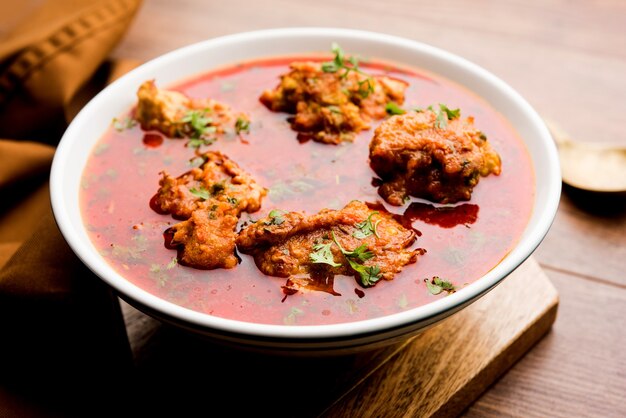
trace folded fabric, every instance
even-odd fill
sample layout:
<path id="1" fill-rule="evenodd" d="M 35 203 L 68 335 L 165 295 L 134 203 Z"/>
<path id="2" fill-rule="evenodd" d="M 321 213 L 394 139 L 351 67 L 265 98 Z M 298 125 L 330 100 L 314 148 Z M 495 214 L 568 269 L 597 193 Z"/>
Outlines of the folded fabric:
<path id="1" fill-rule="evenodd" d="M 28 139 L 57 144 L 66 126 L 65 108 L 80 89 L 89 80 L 123 36 L 140 4 L 140 0 L 47 0 L 30 13 L 24 15 L 15 28 L 0 40 L 0 138 Z"/>
<path id="2" fill-rule="evenodd" d="M 0 160 L 0 319 L 0 416 L 91 416 L 100 414 L 83 408 L 89 403 L 101 401 L 110 387 L 118 394 L 123 385 L 109 386 L 110 379 L 120 379 L 121 384 L 132 370 L 132 360 L 119 303 L 115 294 L 83 265 L 66 244 L 54 221 L 49 202 L 48 176 L 54 149 L 69 121 L 89 98 L 109 82 L 138 63 L 131 61 L 107 61 L 109 54 L 121 39 L 141 4 L 141 0 L 49 0 L 16 4 L 4 21 L 10 22 L 10 28 L 0 30 L 0 139 Z M 106 405 L 99 405 L 99 412 L 106 410 Z"/>

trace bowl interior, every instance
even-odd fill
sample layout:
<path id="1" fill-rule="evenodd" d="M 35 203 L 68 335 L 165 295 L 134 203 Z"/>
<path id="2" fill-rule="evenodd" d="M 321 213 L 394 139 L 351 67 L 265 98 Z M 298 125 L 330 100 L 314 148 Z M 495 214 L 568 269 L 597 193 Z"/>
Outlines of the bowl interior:
<path id="1" fill-rule="evenodd" d="M 417 330 L 448 315 L 487 292 L 530 256 L 546 234 L 555 216 L 560 190 L 561 180 L 556 149 L 541 118 L 523 98 L 504 82 L 482 68 L 457 56 L 418 42 L 377 33 L 327 28 L 288 28 L 245 33 L 213 39 L 174 51 L 144 64 L 122 77 L 98 94 L 74 119 L 57 148 L 51 174 L 51 195 L 54 214 L 62 233 L 74 251 L 86 265 L 127 300 L 150 312 L 191 328 L 211 330 L 230 335 L 245 335 L 251 338 L 306 340 L 311 339 L 339 340 L 343 338 L 380 334 L 383 329 L 391 336 Z M 82 222 L 79 200 L 81 175 L 93 146 L 110 125 L 112 117 L 123 113 L 135 103 L 137 86 L 147 79 L 156 79 L 165 86 L 238 61 L 282 55 L 327 51 L 332 41 L 355 54 L 374 57 L 424 69 L 461 84 L 483 98 L 506 118 L 524 141 L 530 154 L 535 174 L 535 201 L 531 218 L 519 244 L 494 268 L 479 280 L 447 297 L 402 313 L 354 323 L 312 326 L 284 326 L 248 323 L 205 315 L 160 299 L 130 283 L 108 265 L 91 242 Z"/>

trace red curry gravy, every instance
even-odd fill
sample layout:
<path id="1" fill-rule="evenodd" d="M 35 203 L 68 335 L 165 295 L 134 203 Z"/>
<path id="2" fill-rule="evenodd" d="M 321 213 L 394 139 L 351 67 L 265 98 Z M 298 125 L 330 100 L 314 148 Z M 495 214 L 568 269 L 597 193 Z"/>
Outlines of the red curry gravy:
<path id="1" fill-rule="evenodd" d="M 461 108 L 461 117 L 474 116 L 476 127 L 484 132 L 502 159 L 502 175 L 481 178 L 470 201 L 452 205 L 440 205 L 416 198 L 402 207 L 390 206 L 377 193 L 377 179 L 368 162 L 368 144 L 379 121 L 372 121 L 372 129 L 359 133 L 354 142 L 334 145 L 298 141 L 287 120 L 290 115 L 270 111 L 258 100 L 263 90 L 277 86 L 279 75 L 288 72 L 288 64 L 301 57 L 249 62 L 206 74 L 173 86 L 159 86 L 180 91 L 192 97 L 212 97 L 250 116 L 250 133 L 223 138 L 200 150 L 220 149 L 269 190 L 258 213 L 241 215 L 240 224 L 264 216 L 273 209 L 314 213 L 325 208 L 340 209 L 351 200 L 358 199 L 395 213 L 402 222 L 418 231 L 416 246 L 428 251 L 414 264 L 409 265 L 391 281 L 382 280 L 374 287 L 362 288 L 353 277 L 336 276 L 330 291 L 302 291 L 288 296 L 282 291 L 287 279 L 267 276 L 257 269 L 251 256 L 240 254 L 241 262 L 235 269 L 199 270 L 179 265 L 176 261 L 176 251 L 164 247 L 163 231 L 177 222 L 171 216 L 158 214 L 150 208 L 150 201 L 159 187 L 159 172 L 164 169 L 176 177 L 202 161 L 194 158 L 194 149 L 186 146 L 187 139 L 167 139 L 157 132 L 144 132 L 137 126 L 121 130 L 111 127 L 96 145 L 83 173 L 81 199 L 83 218 L 94 244 L 112 267 L 135 285 L 161 298 L 187 308 L 220 317 L 266 324 L 328 324 L 363 320 L 408 310 L 446 296 L 446 291 L 436 296 L 430 293 L 423 280 L 438 276 L 453 283 L 458 289 L 474 281 L 496 266 L 518 241 L 529 219 L 534 199 L 533 174 L 529 156 L 520 138 L 504 118 L 479 97 L 452 82 L 424 71 L 393 68 L 385 64 L 361 64 L 362 69 L 372 74 L 385 74 L 409 82 L 403 109 L 422 108 L 444 102 L 449 108 Z"/>

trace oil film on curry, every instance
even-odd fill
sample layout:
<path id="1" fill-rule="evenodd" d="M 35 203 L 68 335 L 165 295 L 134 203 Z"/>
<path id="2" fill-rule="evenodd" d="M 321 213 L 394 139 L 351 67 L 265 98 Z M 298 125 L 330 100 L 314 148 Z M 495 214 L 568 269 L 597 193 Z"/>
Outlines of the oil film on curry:
<path id="1" fill-rule="evenodd" d="M 134 284 L 162 298 L 188 308 L 220 317 L 270 324 L 326 324 L 355 321 L 400 312 L 438 299 L 476 280 L 496 265 L 518 241 L 530 215 L 534 197 L 532 165 L 521 140 L 500 114 L 479 97 L 450 81 L 422 70 L 374 60 L 362 62 L 333 43 L 332 55 L 283 57 L 238 63 L 162 89 L 154 79 L 137 86 L 137 101 L 127 115 L 119 115 L 95 147 L 83 175 L 81 198 L 84 221 L 95 244 L 109 264 Z"/>

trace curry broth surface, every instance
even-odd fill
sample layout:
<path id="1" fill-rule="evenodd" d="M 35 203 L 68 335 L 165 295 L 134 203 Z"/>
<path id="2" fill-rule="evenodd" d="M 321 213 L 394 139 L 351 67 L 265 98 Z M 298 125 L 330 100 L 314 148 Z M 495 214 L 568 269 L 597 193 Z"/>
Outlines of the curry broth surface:
<path id="1" fill-rule="evenodd" d="M 238 137 L 222 138 L 202 150 L 221 150 L 269 190 L 259 212 L 241 215 L 240 223 L 266 215 L 272 209 L 315 213 L 324 208 L 340 209 L 352 199 L 379 204 L 409 220 L 420 235 L 415 245 L 428 251 L 415 264 L 409 265 L 391 281 L 382 281 L 372 288 L 362 288 L 353 277 L 336 276 L 332 287 L 339 296 L 321 291 L 303 291 L 286 297 L 281 288 L 287 279 L 266 276 L 257 269 L 251 256 L 240 254 L 241 262 L 235 269 L 199 270 L 176 264 L 176 251 L 164 248 L 163 232 L 178 221 L 152 211 L 148 203 L 159 187 L 159 172 L 165 169 L 175 177 L 191 169 L 195 150 L 186 146 L 187 140 L 149 137 L 144 141 L 144 132 L 137 126 L 120 132 L 111 127 L 96 145 L 83 173 L 81 197 L 83 220 L 95 245 L 109 264 L 132 283 L 161 298 L 190 309 L 221 317 L 267 324 L 327 324 L 362 320 L 404 311 L 446 296 L 445 292 L 435 296 L 429 293 L 423 279 L 435 276 L 451 281 L 458 289 L 474 281 L 498 264 L 519 239 L 528 221 L 534 200 L 533 175 L 530 160 L 522 141 L 499 113 L 472 93 L 451 82 L 420 70 L 406 71 L 379 64 L 361 64 L 363 69 L 373 74 L 383 73 L 409 82 L 403 109 L 441 104 L 461 109 L 461 117 L 474 116 L 476 127 L 484 132 L 502 159 L 502 175 L 480 178 L 470 201 L 439 209 L 422 199 L 413 199 L 411 206 L 393 207 L 382 201 L 373 182 L 375 175 L 368 163 L 368 144 L 379 121 L 372 121 L 372 129 L 360 133 L 353 142 L 335 146 L 313 142 L 300 143 L 287 121 L 288 114 L 271 112 L 258 100 L 263 90 L 274 88 L 294 57 L 241 64 L 173 86 L 156 86 L 180 91 L 192 97 L 210 97 L 230 105 L 235 111 L 248 113 L 251 121 L 250 133 Z"/>

